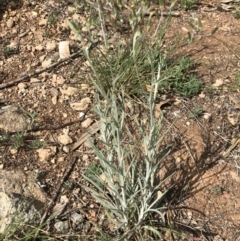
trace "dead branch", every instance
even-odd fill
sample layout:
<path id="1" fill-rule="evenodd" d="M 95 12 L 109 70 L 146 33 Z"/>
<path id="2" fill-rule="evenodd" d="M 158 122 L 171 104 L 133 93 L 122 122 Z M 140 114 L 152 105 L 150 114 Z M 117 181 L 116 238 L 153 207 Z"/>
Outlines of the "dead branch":
<path id="1" fill-rule="evenodd" d="M 0 89 L 2 89 L 13 86 L 21 82 L 25 82 L 29 80 L 32 77 L 40 74 L 44 72 L 48 71 L 53 68 L 64 62 L 77 56 L 82 53 L 82 49 L 77 52 L 67 57 L 68 58 L 61 59 L 57 62 L 47 67 L 40 69 L 38 69 L 31 73 L 27 74 L 12 81 L 6 83 L 0 84 Z"/>
<path id="2" fill-rule="evenodd" d="M 78 159 L 78 157 L 74 157 L 71 164 L 69 166 L 67 170 L 65 170 L 64 176 L 62 178 L 61 182 L 60 182 L 58 187 L 55 193 L 55 194 L 52 199 L 48 205 L 48 206 L 41 219 L 40 224 L 39 226 L 43 225 L 47 220 L 50 215 L 49 214 L 50 211 L 53 207 L 57 200 L 59 196 L 63 185 L 66 181 L 67 179 L 70 175 Z M 40 230 L 41 229 L 38 229 L 35 234 L 34 240 L 36 240 L 37 237 Z"/>

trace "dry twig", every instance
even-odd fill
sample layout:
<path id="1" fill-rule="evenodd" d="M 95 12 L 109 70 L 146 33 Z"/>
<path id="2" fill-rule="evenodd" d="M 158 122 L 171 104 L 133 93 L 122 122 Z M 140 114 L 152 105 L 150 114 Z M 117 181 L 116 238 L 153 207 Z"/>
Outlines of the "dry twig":
<path id="1" fill-rule="evenodd" d="M 66 61 L 75 57 L 82 53 L 82 49 L 80 50 L 66 58 L 62 59 L 61 59 L 57 62 L 45 68 L 35 70 L 34 72 L 27 74 L 12 81 L 6 83 L 0 84 L 0 89 L 2 89 L 13 86 L 21 82 L 25 82 L 29 80 L 32 77 L 40 74 L 44 72 L 48 71 L 53 68 L 57 66 L 65 61 Z"/>
<path id="2" fill-rule="evenodd" d="M 42 217 L 39 225 L 41 226 L 44 222 L 46 222 L 49 216 L 49 212 L 53 207 L 57 200 L 60 194 L 63 184 L 64 184 L 71 173 L 75 165 L 78 158 L 79 157 L 74 157 L 71 164 L 70 164 L 68 169 L 66 170 L 62 179 L 58 187 L 54 196 L 50 202 L 47 208 Z M 41 229 L 38 229 L 35 234 L 34 241 L 37 239 L 38 234 L 40 230 Z"/>
<path id="3" fill-rule="evenodd" d="M 88 131 L 85 132 L 73 146 L 71 149 L 71 151 L 74 151 L 75 150 L 90 137 L 97 132 L 98 132 L 101 126 L 102 122 L 100 119 L 99 121 L 98 121 L 91 126 L 90 126 Z"/>

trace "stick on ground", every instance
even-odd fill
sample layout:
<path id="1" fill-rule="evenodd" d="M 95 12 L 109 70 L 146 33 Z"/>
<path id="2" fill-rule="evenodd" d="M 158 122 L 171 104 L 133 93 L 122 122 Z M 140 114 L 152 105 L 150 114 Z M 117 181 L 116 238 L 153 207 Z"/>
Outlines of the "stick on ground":
<path id="1" fill-rule="evenodd" d="M 68 169 L 65 172 L 61 181 L 62 182 L 60 182 L 55 194 L 49 204 L 41 219 L 39 226 L 42 226 L 47 220 L 48 219 L 50 210 L 52 209 L 58 198 L 61 192 L 62 187 L 71 173 L 75 165 L 77 160 L 78 160 L 78 157 L 74 157 L 71 164 L 70 164 Z M 36 240 L 39 233 L 40 229 L 38 229 L 35 234 L 34 241 Z"/>
<path id="2" fill-rule="evenodd" d="M 66 61 L 75 57 L 82 53 L 82 50 L 79 50 L 79 51 L 73 54 L 66 58 L 62 59 L 61 59 L 57 62 L 45 68 L 35 70 L 34 72 L 27 74 L 12 81 L 6 83 L 0 84 L 0 89 L 2 89 L 13 86 L 21 82 L 25 82 L 29 80 L 32 77 L 36 75 L 38 75 L 51 69 L 57 66 L 65 61 Z"/>

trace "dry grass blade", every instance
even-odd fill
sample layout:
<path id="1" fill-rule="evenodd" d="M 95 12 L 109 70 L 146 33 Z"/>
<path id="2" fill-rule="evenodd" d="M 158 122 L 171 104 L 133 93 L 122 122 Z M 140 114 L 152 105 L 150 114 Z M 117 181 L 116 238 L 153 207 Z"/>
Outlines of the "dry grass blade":
<path id="1" fill-rule="evenodd" d="M 100 130 L 100 128 L 102 123 L 101 119 L 100 121 L 98 121 L 88 128 L 88 130 L 83 134 L 81 136 L 77 142 L 75 143 L 71 149 L 71 151 L 74 151 L 75 150 L 80 146 L 86 141 L 93 135 Z"/>

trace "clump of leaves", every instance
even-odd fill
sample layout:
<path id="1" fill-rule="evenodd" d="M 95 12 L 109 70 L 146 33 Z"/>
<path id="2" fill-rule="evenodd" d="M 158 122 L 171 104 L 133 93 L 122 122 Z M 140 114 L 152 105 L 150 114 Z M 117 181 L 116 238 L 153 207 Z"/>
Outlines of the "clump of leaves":
<path id="1" fill-rule="evenodd" d="M 188 57 L 182 57 L 179 61 L 175 62 L 173 61 L 169 61 L 169 65 L 168 63 L 165 68 L 165 74 L 163 75 L 167 76 L 164 81 L 161 87 L 164 91 L 168 90 L 169 91 L 174 91 L 178 93 L 183 96 L 189 97 L 198 94 L 202 86 L 202 81 L 201 81 L 196 77 L 194 69 L 195 69 L 195 63 Z"/>
<path id="2" fill-rule="evenodd" d="M 158 61 L 161 61 L 161 70 L 162 80 L 158 87 L 161 92 L 175 92 L 183 96 L 187 96 L 187 97 L 195 95 L 199 92 L 202 86 L 202 82 L 197 78 L 194 70 L 196 65 L 189 57 L 184 57 L 179 60 L 176 60 L 168 58 L 168 53 L 166 53 L 158 46 L 147 47 L 142 41 L 138 42 L 134 52 L 129 48 L 119 48 L 112 52 L 108 52 L 108 55 L 100 53 L 100 57 L 97 58 L 93 55 L 88 55 L 89 62 L 94 66 L 93 79 L 101 83 L 101 88 L 106 92 L 114 87 L 115 91 L 120 92 L 123 87 L 126 95 L 145 94 L 149 91 L 147 87 L 150 83 L 152 74 L 152 67 L 156 67 Z M 152 66 L 149 63 L 148 58 L 151 58 Z"/>

